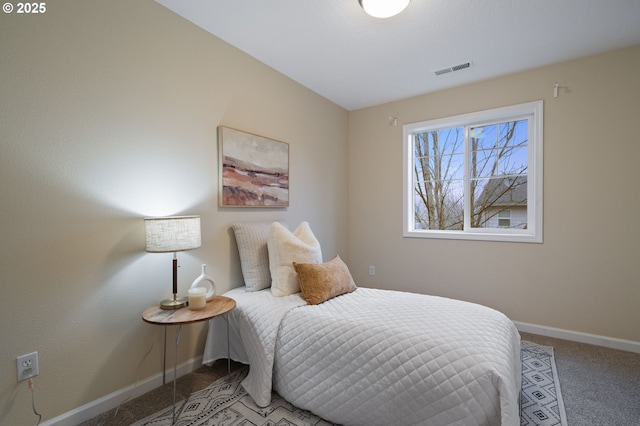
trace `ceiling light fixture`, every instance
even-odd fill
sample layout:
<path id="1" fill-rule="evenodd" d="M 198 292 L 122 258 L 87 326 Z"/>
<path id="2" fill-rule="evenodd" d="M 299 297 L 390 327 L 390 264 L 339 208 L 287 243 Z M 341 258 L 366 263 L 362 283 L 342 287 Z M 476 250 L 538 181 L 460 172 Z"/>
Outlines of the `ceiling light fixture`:
<path id="1" fill-rule="evenodd" d="M 364 9 L 366 13 L 374 17 L 381 18 L 387 18 L 398 14 L 406 8 L 410 1 L 411 0 L 359 0 L 360 5 Z"/>

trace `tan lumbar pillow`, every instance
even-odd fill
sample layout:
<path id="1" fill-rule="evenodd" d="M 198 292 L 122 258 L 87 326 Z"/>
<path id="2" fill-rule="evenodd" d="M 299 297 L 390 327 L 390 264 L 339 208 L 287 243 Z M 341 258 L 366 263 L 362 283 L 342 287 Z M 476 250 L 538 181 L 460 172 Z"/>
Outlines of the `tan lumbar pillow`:
<path id="1" fill-rule="evenodd" d="M 354 291 L 357 287 L 346 264 L 336 255 L 333 259 L 328 262 L 320 264 L 306 264 L 293 262 L 293 267 L 297 273 L 303 298 L 311 305 L 316 305 L 324 302 L 334 297 Z"/>

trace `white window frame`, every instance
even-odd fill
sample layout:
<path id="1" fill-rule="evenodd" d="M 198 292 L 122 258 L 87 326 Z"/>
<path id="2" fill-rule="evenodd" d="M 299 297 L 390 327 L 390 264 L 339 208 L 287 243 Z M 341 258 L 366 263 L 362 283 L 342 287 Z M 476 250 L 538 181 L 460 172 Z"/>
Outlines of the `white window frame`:
<path id="1" fill-rule="evenodd" d="M 543 100 L 438 119 L 403 125 L 403 237 L 516 242 L 543 243 Z M 463 230 L 434 230 L 414 229 L 414 175 L 413 146 L 415 134 L 438 129 L 479 125 L 490 121 L 501 122 L 514 120 L 526 117 L 529 121 L 527 185 L 527 229 L 471 228 L 467 227 L 469 212 L 468 208 L 465 204 L 465 225 Z M 465 171 L 465 182 L 469 177 Z M 469 155 L 465 147 L 465 156 Z"/>

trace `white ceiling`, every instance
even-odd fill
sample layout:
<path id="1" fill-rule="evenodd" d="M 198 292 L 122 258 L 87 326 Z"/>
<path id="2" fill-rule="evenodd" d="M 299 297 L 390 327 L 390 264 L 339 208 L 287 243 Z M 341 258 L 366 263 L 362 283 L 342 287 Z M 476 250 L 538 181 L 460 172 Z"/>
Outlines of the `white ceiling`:
<path id="1" fill-rule="evenodd" d="M 603 52 L 640 43 L 640 0 L 413 0 L 401 14 L 387 19 L 374 18 L 365 14 L 356 0 L 155 0 L 183 17 L 319 94 L 348 110 L 352 110 L 435 91 L 497 76 Z M 468 61 L 472 62 L 471 68 L 438 76 L 433 71 Z"/>

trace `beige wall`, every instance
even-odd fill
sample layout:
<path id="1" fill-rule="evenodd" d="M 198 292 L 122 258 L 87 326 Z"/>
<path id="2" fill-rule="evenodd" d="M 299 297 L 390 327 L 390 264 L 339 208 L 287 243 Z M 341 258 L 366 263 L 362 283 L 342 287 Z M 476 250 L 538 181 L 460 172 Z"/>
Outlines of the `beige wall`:
<path id="1" fill-rule="evenodd" d="M 349 125 L 349 225 L 350 267 L 359 285 L 448 296 L 485 304 L 501 310 L 517 321 L 640 342 L 640 285 L 639 252 L 640 230 L 637 225 L 640 209 L 638 162 L 640 158 L 640 138 L 638 130 L 640 109 L 640 45 L 627 49 L 569 62 L 352 112 Z M 544 244 L 536 244 L 402 238 L 402 124 L 532 101 L 544 100 Z M 562 87 L 557 98 L 553 98 L 553 85 L 557 80 Z M 389 115 L 398 117 L 398 127 L 389 126 Z M 376 265 L 376 276 L 368 276 L 368 265 Z"/>
<path id="2" fill-rule="evenodd" d="M 15 356 L 38 350 L 41 372 L 36 381 L 37 408 L 48 420 L 161 371 L 162 329 L 141 322 L 141 311 L 170 293 L 170 255 L 144 253 L 142 217 L 149 215 L 201 214 L 204 247 L 181 255 L 180 286 L 183 292 L 205 263 L 222 292 L 242 282 L 230 226 L 233 221 L 286 219 L 291 226 L 308 219 L 322 244 L 325 260 L 338 253 L 347 260 L 358 284 L 443 295 L 479 302 L 502 310 L 514 320 L 619 338 L 640 341 L 640 296 L 636 218 L 640 215 L 636 171 L 640 150 L 636 121 L 640 114 L 640 47 L 628 49 L 349 113 L 199 29 L 150 0 L 97 2 L 70 0 L 49 5 L 45 16 L 0 15 L 0 200 L 0 286 L 0 424 L 34 424 L 27 384 L 16 383 Z M 545 100 L 545 209 L 544 244 L 526 244 L 402 239 L 401 124 L 539 99 Z M 218 209 L 216 127 L 221 124 L 291 143 L 291 208 L 284 210 Z M 201 354 L 206 325 L 184 327 L 178 361 L 186 361 Z M 565 87 L 554 100 L 551 93 L 555 80 Z M 389 127 L 388 115 L 398 116 L 399 127 Z M 369 264 L 377 266 L 374 278 L 367 274 Z"/>
<path id="3" fill-rule="evenodd" d="M 201 214 L 204 246 L 181 255 L 180 287 L 183 294 L 206 262 L 220 292 L 241 284 L 241 275 L 229 224 L 237 220 L 286 220 L 292 227 L 307 219 L 321 242 L 326 259 L 338 253 L 348 259 L 346 170 L 348 112 L 201 30 L 151 0 L 118 0 L 104 1 L 69 0 L 47 4 L 47 13 L 39 16 L 0 15 L 0 228 L 0 425 L 36 424 L 26 383 L 16 383 L 16 356 L 38 350 L 41 374 L 36 378 L 36 403 L 46 421 L 162 371 L 162 328 L 141 322 L 141 312 L 171 293 L 171 254 L 144 253 L 144 215 Z M 219 123 L 290 143 L 291 207 L 287 209 L 218 209 L 217 130 Z M 203 353 L 205 324 L 183 327 L 178 361 L 184 362 Z"/>

